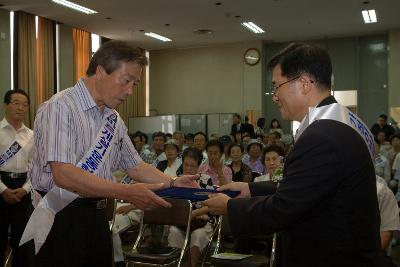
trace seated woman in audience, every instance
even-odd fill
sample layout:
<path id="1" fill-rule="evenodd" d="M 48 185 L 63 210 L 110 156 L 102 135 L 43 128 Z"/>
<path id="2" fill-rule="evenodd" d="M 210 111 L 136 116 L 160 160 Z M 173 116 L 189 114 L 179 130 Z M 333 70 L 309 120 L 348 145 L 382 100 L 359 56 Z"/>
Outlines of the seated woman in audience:
<path id="1" fill-rule="evenodd" d="M 263 135 L 264 135 L 265 129 L 264 130 L 265 124 L 265 118 L 258 118 L 257 123 L 257 125 L 255 129 L 255 134 L 256 136 Z"/>
<path id="2" fill-rule="evenodd" d="M 391 152 L 389 153 L 389 157 L 388 159 L 392 168 L 394 161 L 396 157 L 400 152 L 400 134 L 396 134 L 391 137 L 390 141 L 392 148 Z"/>
<path id="3" fill-rule="evenodd" d="M 282 137 L 283 133 L 283 129 L 282 131 L 280 124 L 278 120 L 274 118 L 275 119 L 272 119 L 270 124 L 270 128 L 269 132 L 271 133 L 275 132 L 279 132 Z"/>
<path id="4" fill-rule="evenodd" d="M 244 149 L 240 144 L 232 144 L 229 148 L 228 152 L 229 156 L 232 161 L 230 165 L 228 165 L 232 172 L 232 181 L 235 182 L 252 182 L 252 169 L 247 165 L 242 162 L 243 155 Z"/>
<path id="5" fill-rule="evenodd" d="M 255 178 L 254 182 L 269 181 L 276 183 L 279 182 L 282 177 L 283 160 L 284 156 L 284 151 L 282 147 L 278 145 L 274 144 L 273 144 L 266 147 L 263 152 L 262 161 L 267 169 L 267 173 L 264 175 Z"/>
<path id="6" fill-rule="evenodd" d="M 192 230 L 190 240 L 190 244 L 191 266 L 196 266 L 202 251 L 208 243 L 210 239 L 212 232 L 212 228 L 211 224 L 207 220 L 207 215 L 202 215 L 197 218 L 197 221 L 203 221 L 205 225 L 194 230 Z M 183 161 L 183 175 L 194 175 L 198 173 L 198 169 L 201 163 L 203 158 L 202 154 L 198 149 L 194 148 L 187 148 L 183 153 L 182 157 Z M 182 247 L 185 238 L 183 231 L 178 228 L 172 225 L 169 230 L 168 239 L 169 246 L 176 247 Z M 198 215 L 195 209 L 192 213 L 192 220 Z M 198 204 L 195 206 L 198 207 Z"/>
<path id="7" fill-rule="evenodd" d="M 221 162 L 221 158 L 223 153 L 223 146 L 218 140 L 212 140 L 207 143 L 206 148 L 207 153 L 208 157 L 208 161 L 199 167 L 199 173 L 204 174 L 200 178 L 200 187 L 205 187 L 220 186 L 232 182 L 232 172 L 230 168 L 225 165 Z"/>
<path id="8" fill-rule="evenodd" d="M 243 159 L 243 163 L 244 163 L 249 166 L 252 170 L 252 172 L 262 175 L 266 172 L 264 166 L 260 160 L 263 147 L 263 145 L 255 139 L 252 139 L 249 143 L 247 147 L 247 149 L 248 157 L 247 157 Z"/>
<path id="9" fill-rule="evenodd" d="M 229 156 L 229 149 L 232 143 L 233 143 L 229 135 L 226 135 L 222 136 L 218 139 L 219 141 L 223 146 L 224 150 L 223 154 L 221 158 L 221 162 L 225 165 L 227 165 L 231 164 L 232 161 Z"/>
<path id="10" fill-rule="evenodd" d="M 390 152 L 392 149 L 391 143 L 386 140 L 390 137 L 387 137 L 385 132 L 383 131 L 378 131 L 377 135 L 376 136 L 377 139 L 379 144 L 380 144 L 380 151 L 381 155 L 385 156 L 388 160 Z"/>
<path id="11" fill-rule="evenodd" d="M 391 179 L 391 171 L 389 162 L 386 157 L 381 154 L 380 151 L 380 147 L 381 149 L 379 142 L 376 137 L 374 138 L 375 144 L 375 163 L 374 161 L 376 175 L 383 177 L 387 184 L 389 184 Z"/>
<path id="12" fill-rule="evenodd" d="M 242 143 L 242 133 L 240 132 L 236 132 L 234 136 L 235 142 L 239 144 Z"/>
<path id="13" fill-rule="evenodd" d="M 173 176 L 177 176 L 182 174 L 182 169 L 180 168 L 182 163 L 180 158 L 178 157 L 179 151 L 179 146 L 176 140 L 174 139 L 170 139 L 165 142 L 164 147 L 165 154 L 167 159 L 159 162 L 156 167 L 161 171 L 168 175 Z"/>

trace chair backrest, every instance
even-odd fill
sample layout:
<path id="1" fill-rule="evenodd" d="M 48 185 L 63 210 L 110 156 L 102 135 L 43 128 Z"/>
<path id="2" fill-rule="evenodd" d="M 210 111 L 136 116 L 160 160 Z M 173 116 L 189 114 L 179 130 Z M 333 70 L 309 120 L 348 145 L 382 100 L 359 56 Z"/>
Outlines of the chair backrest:
<path id="1" fill-rule="evenodd" d="M 223 215 L 221 223 L 221 234 L 226 236 L 228 235 L 232 235 L 230 226 L 228 218 L 228 215 Z"/>
<path id="2" fill-rule="evenodd" d="M 146 224 L 171 225 L 183 227 L 186 227 L 190 219 L 192 210 L 192 206 L 190 200 L 176 199 L 172 199 L 166 198 L 165 200 L 171 203 L 172 207 L 168 208 L 160 207 L 149 210 L 145 210 L 143 216 L 143 223 Z"/>

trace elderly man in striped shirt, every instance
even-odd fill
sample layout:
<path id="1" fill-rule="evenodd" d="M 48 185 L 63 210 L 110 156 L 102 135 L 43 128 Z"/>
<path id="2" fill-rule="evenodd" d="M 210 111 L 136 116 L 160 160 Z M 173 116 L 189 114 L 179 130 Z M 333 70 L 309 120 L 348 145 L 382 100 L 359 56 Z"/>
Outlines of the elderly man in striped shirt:
<path id="1" fill-rule="evenodd" d="M 147 58 L 138 50 L 123 42 L 111 41 L 102 45 L 92 58 L 85 77 L 79 80 L 76 85 L 57 94 L 39 107 L 35 121 L 34 130 L 35 143 L 33 164 L 28 174 L 34 188 L 43 198 L 38 204 L 28 224 L 21 242 L 25 239 L 34 238 L 36 251 L 35 266 L 112 266 L 112 248 L 105 211 L 106 198 L 116 198 L 125 200 L 142 209 L 160 206 L 168 207 L 169 203 L 156 195 L 153 191 L 174 185 L 194 187 L 196 176 L 185 176 L 177 178 L 168 177 L 157 169 L 143 162 L 134 148 L 127 134 L 127 128 L 115 109 L 132 94 L 133 89 L 140 81 L 142 69 L 147 63 Z M 129 184 L 115 183 L 112 173 L 119 169 L 124 170 L 139 183 Z"/>

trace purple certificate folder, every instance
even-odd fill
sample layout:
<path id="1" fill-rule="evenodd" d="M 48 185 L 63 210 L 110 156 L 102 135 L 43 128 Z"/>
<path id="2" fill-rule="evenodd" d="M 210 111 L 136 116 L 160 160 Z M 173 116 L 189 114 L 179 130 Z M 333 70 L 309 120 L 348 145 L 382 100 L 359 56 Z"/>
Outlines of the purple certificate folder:
<path id="1" fill-rule="evenodd" d="M 156 191 L 155 192 L 158 196 L 167 198 L 186 199 L 192 201 L 203 201 L 208 199 L 208 195 L 212 193 L 223 193 L 229 196 L 230 197 L 234 197 L 240 194 L 240 192 L 238 191 L 227 191 L 229 190 L 222 191 L 218 191 L 211 189 L 186 188 L 182 187 L 171 187 L 173 188 L 169 188 Z"/>

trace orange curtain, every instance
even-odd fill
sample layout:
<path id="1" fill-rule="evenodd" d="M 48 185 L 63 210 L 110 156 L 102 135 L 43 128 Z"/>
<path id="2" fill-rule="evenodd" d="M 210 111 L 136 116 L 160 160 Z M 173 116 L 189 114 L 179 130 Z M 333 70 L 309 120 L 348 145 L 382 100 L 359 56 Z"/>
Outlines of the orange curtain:
<path id="1" fill-rule="evenodd" d="M 54 34 L 55 24 L 53 21 L 40 17 L 39 16 L 38 25 L 38 35 L 36 41 L 37 51 L 36 55 L 37 61 L 36 60 L 37 76 L 37 87 L 36 104 L 39 105 L 50 98 L 55 92 L 54 65 L 54 43 Z"/>
<path id="2" fill-rule="evenodd" d="M 73 30 L 74 64 L 74 78 L 76 82 L 82 77 L 86 76 L 86 71 L 89 64 L 90 56 L 90 33 L 80 29 L 74 28 Z"/>
<path id="3" fill-rule="evenodd" d="M 256 125 L 257 120 L 260 116 L 260 111 L 258 110 L 246 110 L 246 117 L 247 115 L 249 119 L 249 123 L 255 125 Z"/>
<path id="4" fill-rule="evenodd" d="M 37 81 L 36 72 L 36 47 L 35 24 L 35 16 L 20 11 L 15 13 L 16 21 L 16 28 L 17 36 L 16 40 L 17 44 L 17 74 L 16 72 L 17 87 L 26 91 L 30 98 L 31 102 L 29 110 L 29 114 L 25 123 L 28 127 L 32 128 L 33 126 L 34 118 L 37 107 L 36 98 Z"/>

